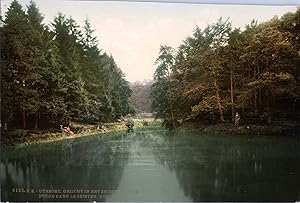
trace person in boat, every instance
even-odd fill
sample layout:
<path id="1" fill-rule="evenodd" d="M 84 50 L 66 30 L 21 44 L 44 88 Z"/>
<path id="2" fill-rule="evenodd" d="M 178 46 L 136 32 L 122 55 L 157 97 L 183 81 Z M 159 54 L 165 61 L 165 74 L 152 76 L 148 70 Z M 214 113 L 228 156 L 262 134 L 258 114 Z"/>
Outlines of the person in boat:
<path id="1" fill-rule="evenodd" d="M 148 122 L 145 120 L 143 120 L 143 126 L 148 126 Z"/>
<path id="2" fill-rule="evenodd" d="M 126 122 L 126 124 L 125 124 L 127 128 L 127 132 L 129 133 L 130 132 L 134 132 L 133 128 L 134 124 L 134 121 L 132 119 L 128 119 Z"/>

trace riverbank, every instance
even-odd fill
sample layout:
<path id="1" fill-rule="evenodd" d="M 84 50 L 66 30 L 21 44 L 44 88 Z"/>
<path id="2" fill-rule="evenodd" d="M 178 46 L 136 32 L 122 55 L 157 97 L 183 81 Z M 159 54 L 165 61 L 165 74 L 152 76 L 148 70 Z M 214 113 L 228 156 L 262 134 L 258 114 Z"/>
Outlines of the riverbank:
<path id="1" fill-rule="evenodd" d="M 74 136 L 70 136 L 65 132 L 63 130 L 54 128 L 45 130 L 26 130 L 18 129 L 10 131 L 1 135 L 1 148 L 20 147 L 33 144 L 50 142 L 87 136 L 99 134 L 108 134 L 111 132 L 124 131 L 128 130 L 125 124 L 125 120 L 120 122 L 108 123 L 103 124 L 99 130 L 99 125 L 92 125 L 81 123 L 72 123 L 72 130 L 74 130 L 75 134 Z M 267 125 L 249 124 L 240 125 L 239 127 L 235 127 L 232 123 L 204 124 L 189 121 L 181 124 L 176 130 L 183 131 L 187 130 L 201 132 L 208 134 L 221 135 L 241 135 L 264 136 L 291 136 L 300 134 L 300 126 L 294 121 L 274 122 L 268 126 Z M 136 128 L 156 126 L 161 126 L 161 121 L 152 119 L 134 119 L 135 127 Z"/>
<path id="2" fill-rule="evenodd" d="M 234 124 L 230 123 L 209 124 L 202 124 L 195 122 L 186 122 L 181 125 L 178 129 L 184 130 L 188 129 L 207 133 L 211 134 L 228 135 L 242 135 L 265 136 L 294 136 L 300 134 L 300 128 L 299 124 L 295 121 L 283 121 L 279 122 L 274 122 L 270 125 L 258 124 L 248 124 L 240 125 L 239 127 L 235 127 Z"/>
<path id="3" fill-rule="evenodd" d="M 119 121 L 121 122 L 116 122 L 90 125 L 90 124 L 73 122 L 71 130 L 75 133 L 72 137 L 61 129 L 57 128 L 54 128 L 42 130 L 29 130 L 17 129 L 6 132 L 1 134 L 1 148 L 20 147 L 28 145 L 41 143 L 45 143 L 67 139 L 73 139 L 79 137 L 102 134 L 104 135 L 110 133 L 110 132 L 125 131 L 127 130 L 127 128 L 124 121 Z M 162 123 L 158 120 L 154 122 L 154 119 L 146 118 L 148 119 L 134 119 L 135 127 L 142 127 L 146 125 L 159 125 Z"/>
<path id="4" fill-rule="evenodd" d="M 71 130 L 76 133 L 72 136 L 69 135 L 61 129 L 57 128 L 53 128 L 42 130 L 29 130 L 17 129 L 9 131 L 5 133 L 2 133 L 1 138 L 1 147 L 19 147 L 29 145 L 31 144 L 44 143 L 73 138 L 85 136 L 93 134 L 97 134 L 109 132 L 114 131 L 125 130 L 125 124 L 123 128 L 123 123 L 111 123 L 103 125 L 103 129 L 97 129 L 97 126 L 80 123 L 73 123 Z"/>

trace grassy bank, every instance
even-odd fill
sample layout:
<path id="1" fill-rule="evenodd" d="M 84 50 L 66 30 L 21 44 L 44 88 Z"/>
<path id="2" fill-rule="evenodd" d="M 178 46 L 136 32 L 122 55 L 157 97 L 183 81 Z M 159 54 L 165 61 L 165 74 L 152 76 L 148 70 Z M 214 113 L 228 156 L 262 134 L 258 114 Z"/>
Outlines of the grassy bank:
<path id="1" fill-rule="evenodd" d="M 98 125 L 92 125 L 81 123 L 73 123 L 71 130 L 75 132 L 74 136 L 70 136 L 65 132 L 58 128 L 54 128 L 43 130 L 27 130 L 17 129 L 6 132 L 1 134 L 1 147 L 18 147 L 33 144 L 39 143 L 43 143 L 55 141 L 66 139 L 71 139 L 77 137 L 88 136 L 88 135 L 104 133 L 115 131 L 125 130 L 127 128 L 123 122 L 117 122 L 115 123 L 109 123 L 103 124 L 103 129 L 97 129 Z"/>
<path id="2" fill-rule="evenodd" d="M 102 128 L 100 129 L 98 128 L 98 124 L 93 125 L 82 123 L 75 123 L 77 122 L 72 123 L 72 127 L 71 130 L 75 132 L 75 135 L 71 136 L 62 130 L 58 128 L 54 128 L 43 130 L 27 130 L 17 129 L 6 132 L 1 133 L 1 148 L 14 147 L 19 147 L 28 145 L 32 144 L 43 143 L 51 142 L 66 139 L 71 139 L 76 137 L 80 137 L 93 135 L 100 134 L 106 134 L 110 132 L 123 131 L 128 130 L 125 124 L 125 120 L 120 122 L 106 123 L 102 124 Z M 159 125 L 161 121 L 155 121 L 152 119 L 146 118 L 148 119 L 134 119 L 135 128 L 136 127 L 140 128 L 146 125 Z"/>
<path id="3" fill-rule="evenodd" d="M 232 123 L 222 123 L 210 125 L 208 124 L 202 124 L 195 122 L 187 122 L 182 124 L 179 128 L 180 129 L 187 129 L 192 130 L 199 131 L 211 134 L 230 135 L 243 135 L 268 136 L 288 136 L 299 135 L 300 131 L 300 127 L 297 123 L 296 121 L 283 121 L 279 122 L 273 122 L 273 123 L 269 125 L 259 124 L 248 124 L 240 125 L 239 127 L 235 127 Z"/>
<path id="4" fill-rule="evenodd" d="M 103 124 L 103 128 L 99 130 L 98 125 L 92 125 L 81 123 L 72 123 L 72 129 L 75 133 L 75 136 L 70 136 L 62 130 L 58 128 L 57 129 L 37 130 L 27 130 L 17 129 L 1 134 L 1 147 L 7 148 L 8 147 L 18 147 L 33 144 L 51 142 L 66 139 L 74 139 L 72 138 L 101 134 L 108 134 L 109 132 L 124 131 L 127 129 L 124 121 L 120 122 L 108 123 Z M 239 127 L 235 127 L 232 123 L 206 124 L 202 124 L 195 122 L 183 122 L 177 130 L 188 130 L 206 133 L 206 134 L 225 135 L 253 135 L 257 136 L 276 135 L 281 136 L 296 135 L 300 135 L 300 126 L 294 121 L 287 121 L 283 122 L 274 122 L 270 125 L 248 124 L 240 125 Z M 147 130 L 153 127 L 161 126 L 161 120 L 145 119 L 134 119 L 135 128 L 141 128 L 146 127 Z"/>

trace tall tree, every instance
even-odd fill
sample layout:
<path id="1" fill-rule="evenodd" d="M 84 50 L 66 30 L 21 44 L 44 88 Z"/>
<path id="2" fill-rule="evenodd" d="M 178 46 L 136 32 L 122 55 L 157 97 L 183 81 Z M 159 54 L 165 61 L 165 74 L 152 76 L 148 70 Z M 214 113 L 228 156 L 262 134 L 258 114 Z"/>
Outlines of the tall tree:
<path id="1" fill-rule="evenodd" d="M 35 118 L 34 127 L 36 130 L 39 126 L 40 111 L 42 107 L 44 102 L 43 100 L 44 96 L 43 92 L 48 88 L 47 84 L 47 80 L 46 78 L 48 74 L 47 71 L 47 64 L 45 54 L 45 37 L 44 37 L 46 30 L 42 22 L 43 21 L 43 17 L 36 5 L 32 0 L 27 8 L 27 12 L 26 15 L 28 20 L 28 24 L 30 29 L 30 42 L 26 45 L 31 51 L 30 65 L 35 69 L 33 70 L 37 77 L 35 78 L 31 87 L 35 90 L 36 94 L 34 104 L 35 102 L 36 106 L 31 113 L 35 111 Z M 30 73 L 33 74 L 33 72 Z"/>
<path id="2" fill-rule="evenodd" d="M 7 87 L 10 98 L 4 98 L 10 100 L 13 98 L 12 104 L 15 106 L 16 110 L 20 112 L 21 118 L 21 124 L 23 128 L 26 128 L 26 112 L 33 112 L 37 111 L 39 105 L 38 100 L 39 100 L 38 91 L 36 88 L 36 80 L 40 80 L 41 76 L 38 70 L 36 57 L 38 50 L 33 46 L 33 41 L 35 38 L 34 33 L 31 33 L 32 30 L 27 17 L 21 6 L 17 1 L 13 1 L 7 11 L 3 29 L 3 34 L 5 42 L 3 45 L 3 56 L 5 63 L 3 73 L 3 92 Z"/>
<path id="3" fill-rule="evenodd" d="M 59 14 L 54 20 L 50 29 L 47 25 L 43 24 L 43 16 L 34 2 L 30 2 L 25 13 L 17 0 L 13 1 L 5 15 L 4 26 L 0 28 L 1 36 L 1 72 L 2 76 L 1 91 L 1 115 L 1 122 L 6 130 L 10 117 L 14 123 L 21 121 L 21 127 L 26 128 L 28 124 L 36 129 L 40 127 L 40 118 L 47 120 L 49 125 L 60 123 L 64 120 L 70 125 L 70 116 L 79 121 L 112 121 L 133 111 L 129 101 L 131 91 L 122 71 L 116 64 L 113 57 L 101 52 L 89 21 L 85 21 L 84 29 L 80 30 L 78 24 L 71 18 L 66 18 L 63 14 Z M 15 115 L 22 115 L 18 119 Z"/>
<path id="4" fill-rule="evenodd" d="M 224 73 L 224 65 L 221 56 L 222 51 L 223 53 L 223 48 L 226 44 L 231 30 L 231 25 L 228 20 L 224 21 L 220 18 L 217 23 L 207 26 L 202 32 L 199 30 L 194 33 L 194 41 L 200 41 L 199 45 L 192 53 L 189 59 L 193 61 L 192 63 L 194 67 L 189 71 L 191 71 L 190 75 L 192 80 L 187 87 L 185 93 L 189 98 L 194 97 L 199 98 L 198 104 L 192 106 L 192 110 L 196 115 L 202 112 L 213 113 L 216 109 L 219 114 L 220 121 L 224 123 L 224 106 L 227 102 L 222 94 L 223 92 L 221 81 Z M 193 79 L 196 77 L 199 79 L 197 80 Z"/>
<path id="5" fill-rule="evenodd" d="M 158 113 L 158 116 L 163 116 L 166 121 L 170 123 L 172 128 L 175 127 L 174 108 L 173 110 L 174 104 L 174 98 L 172 90 L 171 81 L 172 73 L 174 70 L 175 57 L 174 59 L 175 50 L 169 46 L 161 46 L 158 58 L 157 57 L 155 64 L 158 66 L 154 74 L 154 79 L 155 83 L 153 84 L 153 88 L 152 97 L 154 97 L 153 107 L 154 111 Z"/>
<path id="6" fill-rule="evenodd" d="M 87 113 L 85 108 L 89 101 L 87 97 L 88 93 L 85 88 L 81 70 L 82 62 L 83 50 L 82 46 L 79 42 L 81 37 L 81 33 L 76 22 L 72 18 L 66 19 L 65 16 L 60 13 L 54 20 L 53 27 L 54 27 L 55 39 L 57 43 L 58 48 L 60 57 L 62 62 L 62 71 L 65 76 L 66 85 L 65 83 L 66 91 L 66 95 L 64 96 L 68 114 L 68 116 L 77 117 L 83 119 Z"/>

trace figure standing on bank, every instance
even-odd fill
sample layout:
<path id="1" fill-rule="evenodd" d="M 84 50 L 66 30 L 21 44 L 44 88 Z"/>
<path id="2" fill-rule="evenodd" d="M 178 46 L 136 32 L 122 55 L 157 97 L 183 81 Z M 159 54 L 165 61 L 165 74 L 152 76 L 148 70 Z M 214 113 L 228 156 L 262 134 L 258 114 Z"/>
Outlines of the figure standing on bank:
<path id="1" fill-rule="evenodd" d="M 236 111 L 235 118 L 235 127 L 239 127 L 240 117 L 239 113 L 237 112 Z"/>

